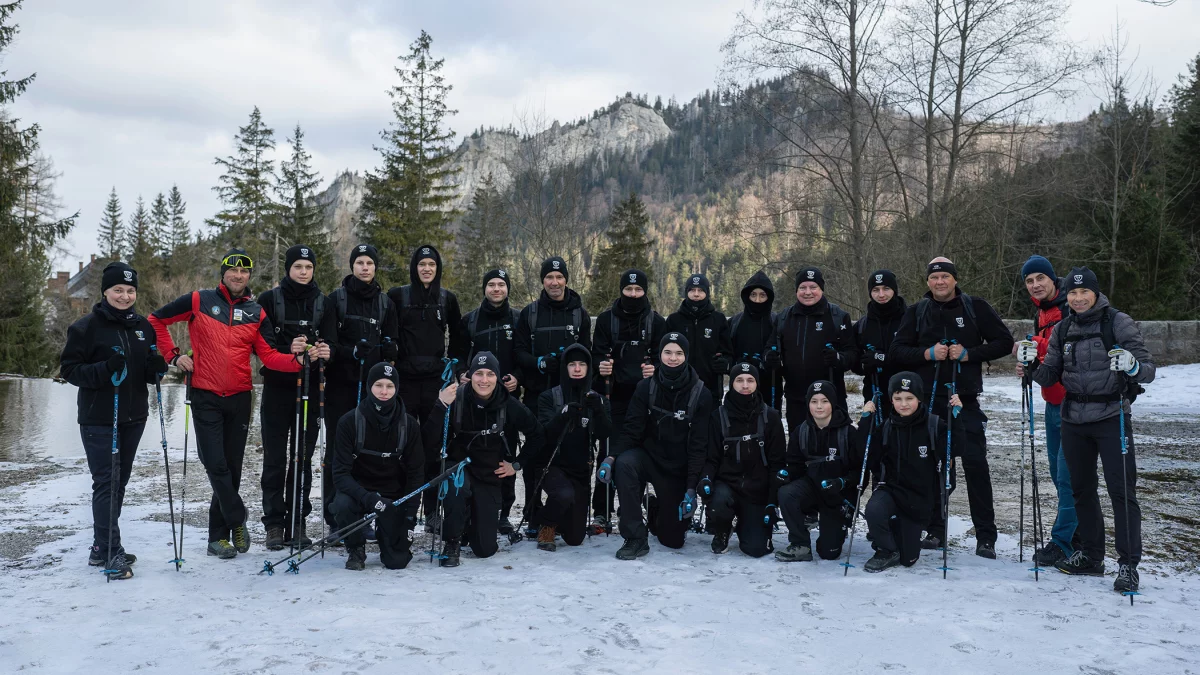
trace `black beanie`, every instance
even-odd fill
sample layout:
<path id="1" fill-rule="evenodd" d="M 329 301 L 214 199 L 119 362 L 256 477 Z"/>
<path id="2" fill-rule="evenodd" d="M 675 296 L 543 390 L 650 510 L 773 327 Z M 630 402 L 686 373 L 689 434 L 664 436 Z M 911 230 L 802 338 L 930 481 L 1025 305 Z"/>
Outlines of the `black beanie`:
<path id="1" fill-rule="evenodd" d="M 710 281 L 702 274 L 696 273 L 687 278 L 684 284 L 683 292 L 684 298 L 692 288 L 701 288 L 705 293 L 706 297 L 710 295 Z"/>
<path id="2" fill-rule="evenodd" d="M 222 263 L 220 269 L 220 276 L 223 278 L 224 273 L 228 270 L 237 267 L 253 269 L 253 261 L 244 249 L 235 247 L 229 250 L 222 259 Z M 225 262 L 232 257 L 235 258 L 235 264 L 231 265 Z M 247 260 L 250 264 L 245 264 Z M 244 258 L 244 261 L 238 258 Z"/>
<path id="3" fill-rule="evenodd" d="M 1064 291 L 1068 292 L 1073 289 L 1082 288 L 1090 290 L 1094 292 L 1099 298 L 1100 292 L 1100 288 L 1097 276 L 1088 267 L 1078 267 L 1072 269 L 1066 278 Z"/>
<path id="4" fill-rule="evenodd" d="M 309 261 L 315 266 L 317 261 L 313 249 L 304 244 L 298 244 L 287 249 L 285 253 L 285 262 L 284 273 L 287 274 L 291 267 L 296 261 L 301 259 Z"/>
<path id="5" fill-rule="evenodd" d="M 823 291 L 825 288 L 825 283 L 822 272 L 818 267 L 810 266 L 801 269 L 797 274 L 795 280 L 795 285 L 797 289 L 804 282 L 810 281 L 815 282 Z"/>
<path id="6" fill-rule="evenodd" d="M 632 268 L 622 273 L 619 286 L 619 292 L 623 291 L 625 287 L 632 285 L 640 286 L 644 291 L 649 292 L 648 279 L 646 273 L 639 269 Z"/>
<path id="7" fill-rule="evenodd" d="M 911 371 L 902 371 L 892 376 L 888 383 L 888 394 L 889 398 L 897 392 L 902 391 L 912 393 L 920 402 L 926 402 L 926 395 L 921 377 L 917 374 Z"/>
<path id="8" fill-rule="evenodd" d="M 398 374 L 396 368 L 386 361 L 381 361 L 372 366 L 370 370 L 366 381 L 368 386 L 372 386 L 376 382 L 381 379 L 388 379 L 398 386 Z"/>
<path id="9" fill-rule="evenodd" d="M 835 401 L 836 391 L 834 384 L 828 380 L 816 380 L 810 384 L 805 395 L 806 406 L 816 394 L 823 394 L 832 403 Z"/>
<path id="10" fill-rule="evenodd" d="M 936 272 L 944 272 L 948 273 L 957 280 L 957 272 L 954 263 L 946 261 L 933 261 L 927 264 L 927 268 L 926 278 Z"/>
<path id="11" fill-rule="evenodd" d="M 138 276 L 136 271 L 126 263 L 118 261 L 114 261 L 109 263 L 103 270 L 101 284 L 101 293 L 113 286 L 121 284 L 130 285 L 136 289 L 138 286 Z"/>
<path id="12" fill-rule="evenodd" d="M 661 354 L 662 350 L 669 344 L 673 343 L 678 345 L 683 351 L 685 355 L 685 359 L 689 358 L 689 353 L 690 347 L 687 338 L 681 332 L 669 332 L 664 335 L 660 341 L 657 351 Z"/>
<path id="13" fill-rule="evenodd" d="M 563 274 L 565 280 L 569 281 L 569 276 L 566 264 L 563 258 L 556 256 L 545 259 L 541 266 L 541 271 L 540 278 L 544 279 L 549 273 L 557 271 Z"/>
<path id="14" fill-rule="evenodd" d="M 468 377 L 474 374 L 477 370 L 486 369 L 491 371 L 499 377 L 501 373 L 499 360 L 489 351 L 480 351 L 473 356 L 470 363 L 467 371 Z"/>
<path id="15" fill-rule="evenodd" d="M 505 284 L 506 288 L 511 289 L 508 272 L 501 268 L 496 268 L 485 273 L 482 280 L 482 288 L 486 290 L 486 288 L 490 280 L 495 279 L 501 279 Z"/>
<path id="16" fill-rule="evenodd" d="M 352 248 L 350 255 L 350 266 L 353 267 L 355 260 L 359 257 L 364 255 L 370 257 L 377 267 L 379 266 L 379 255 L 377 250 L 374 246 L 367 244 L 360 244 Z"/>
<path id="17" fill-rule="evenodd" d="M 896 276 L 891 270 L 881 269 L 874 272 L 868 277 L 867 284 L 868 292 L 872 291 L 874 287 L 882 285 L 891 289 L 898 294 L 898 286 Z"/>
<path id="18" fill-rule="evenodd" d="M 752 375 L 757 383 L 760 377 L 759 370 L 752 363 L 745 361 L 740 361 L 732 365 L 729 374 L 730 382 L 730 386 L 737 377 L 744 374 Z"/>

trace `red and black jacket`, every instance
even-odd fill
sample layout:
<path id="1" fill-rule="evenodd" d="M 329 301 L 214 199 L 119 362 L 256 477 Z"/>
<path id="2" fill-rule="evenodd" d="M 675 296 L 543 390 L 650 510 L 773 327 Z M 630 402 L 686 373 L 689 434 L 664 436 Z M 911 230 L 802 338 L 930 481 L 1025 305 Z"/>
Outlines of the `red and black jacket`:
<path id="1" fill-rule="evenodd" d="M 1035 369 L 1045 357 L 1054 327 L 1066 317 L 1068 312 L 1066 305 L 1066 293 L 1059 287 L 1054 297 L 1042 303 L 1031 297 L 1031 301 L 1038 310 L 1034 320 L 1034 331 L 1032 340 L 1037 346 L 1038 363 L 1031 367 Z M 1052 405 L 1061 405 L 1065 396 L 1065 389 L 1061 381 L 1047 387 L 1041 387 L 1041 395 L 1044 400 Z"/>
<path id="2" fill-rule="evenodd" d="M 254 352 L 270 370 L 294 373 L 299 371 L 300 365 L 291 354 L 280 353 L 267 344 L 260 332 L 260 322 L 269 320 L 248 291 L 238 298 L 232 298 L 223 283 L 216 288 L 196 291 L 179 297 L 151 314 L 148 320 L 156 333 L 160 351 L 169 357 L 179 353 L 166 327 L 180 321 L 188 321 L 194 364 L 192 386 L 222 396 L 227 396 L 251 390 L 252 385 L 250 356 Z"/>

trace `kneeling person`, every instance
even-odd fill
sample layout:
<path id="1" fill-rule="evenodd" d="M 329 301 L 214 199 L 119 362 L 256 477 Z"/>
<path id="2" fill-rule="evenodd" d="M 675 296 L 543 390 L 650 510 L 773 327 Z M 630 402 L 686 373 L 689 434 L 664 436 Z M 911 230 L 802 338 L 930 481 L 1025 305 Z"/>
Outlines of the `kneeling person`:
<path id="1" fill-rule="evenodd" d="M 784 520 L 789 532 L 789 547 L 776 553 L 776 558 L 784 562 L 813 561 L 811 539 L 804 514 L 816 508 L 818 515 L 817 553 L 823 560 L 839 559 L 848 523 L 853 513 L 852 501 L 857 485 L 850 477 L 856 463 L 852 456 L 857 455 L 855 431 L 843 409 L 832 401 L 839 400 L 834 384 L 827 380 L 817 380 L 807 388 L 806 399 L 809 415 L 791 434 L 787 451 L 787 475 L 794 480 L 779 489 L 779 499 Z"/>
<path id="2" fill-rule="evenodd" d="M 547 441 L 543 448 L 555 447 L 551 454 L 536 458 L 538 464 L 547 463 L 548 467 L 540 471 L 540 490 L 546 493 L 546 501 L 534 518 L 538 527 L 538 549 L 556 551 L 555 537 L 558 533 L 569 546 L 581 545 L 586 533 L 590 488 L 591 467 L 595 453 L 595 441 L 608 438 L 611 431 L 611 419 L 607 401 L 590 387 L 590 373 L 591 353 L 582 345 L 577 343 L 567 347 L 560 360 L 566 365 L 560 372 L 560 385 L 542 393 L 538 398 L 539 421 L 545 429 Z"/>
<path id="3" fill-rule="evenodd" d="M 331 508 L 338 528 L 346 527 L 371 512 L 378 512 L 374 525 L 382 564 L 389 569 L 404 569 L 412 558 L 408 531 L 414 521 L 419 500 L 414 498 L 399 506 L 392 506 L 393 501 L 417 489 L 423 481 L 424 458 L 420 426 L 397 396 L 397 370 L 385 361 L 371 367 L 368 378 L 369 388 L 356 408 L 341 417 L 337 425 L 335 454 L 333 458 L 333 478 L 337 493 Z M 346 569 L 364 570 L 366 554 L 364 531 L 360 529 L 344 537 L 348 553 Z"/>
<path id="4" fill-rule="evenodd" d="M 889 379 L 888 390 L 893 409 L 869 451 L 873 474 L 880 478 L 864 512 L 875 554 L 863 567 L 868 572 L 879 572 L 897 565 L 912 566 L 919 559 L 921 532 L 938 505 L 937 491 L 942 480 L 942 463 L 945 458 L 944 441 L 947 430 L 945 421 L 927 410 L 923 380 L 915 372 L 903 371 Z M 949 399 L 952 406 L 961 406 L 956 394 Z"/>
<path id="5" fill-rule="evenodd" d="M 739 362 L 732 366 L 730 387 L 722 406 L 715 411 L 711 421 L 707 458 L 698 485 L 698 493 L 709 502 L 708 521 L 714 533 L 712 551 L 719 554 L 727 550 L 735 516 L 738 522 L 738 542 L 742 552 L 754 557 L 762 557 L 772 550 L 771 534 L 776 511 L 778 483 L 774 478 L 785 466 L 785 434 L 780 413 L 764 402 L 758 388 L 759 370 L 749 362 Z"/>

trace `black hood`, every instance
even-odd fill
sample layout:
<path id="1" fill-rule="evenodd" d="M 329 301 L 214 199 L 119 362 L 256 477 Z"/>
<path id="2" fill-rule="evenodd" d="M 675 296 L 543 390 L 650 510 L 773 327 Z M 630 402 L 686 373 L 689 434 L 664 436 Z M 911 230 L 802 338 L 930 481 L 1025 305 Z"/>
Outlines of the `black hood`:
<path id="1" fill-rule="evenodd" d="M 583 345 L 579 343 L 575 343 L 566 347 L 560 357 L 560 384 L 566 401 L 580 401 L 590 388 L 592 359 L 590 351 Z M 573 361 L 582 361 L 588 364 L 588 374 L 581 380 L 574 380 L 569 376 L 567 364 Z"/>
<path id="2" fill-rule="evenodd" d="M 424 288 L 424 286 L 417 273 L 417 263 L 422 259 L 427 258 L 431 258 L 435 260 L 437 266 L 437 270 L 434 278 L 430 286 L 429 290 L 435 293 L 439 291 L 444 267 L 442 259 L 438 250 L 434 246 L 428 244 L 417 247 L 414 251 L 410 261 L 410 281 L 414 289 Z"/>
<path id="3" fill-rule="evenodd" d="M 775 294 L 771 280 L 764 272 L 760 271 L 754 274 L 746 283 L 741 290 L 741 297 L 745 308 L 749 309 L 756 305 L 750 302 L 749 297 L 751 291 L 756 288 L 760 288 L 766 292 L 768 299 L 767 304 L 767 312 L 772 307 L 775 299 Z"/>

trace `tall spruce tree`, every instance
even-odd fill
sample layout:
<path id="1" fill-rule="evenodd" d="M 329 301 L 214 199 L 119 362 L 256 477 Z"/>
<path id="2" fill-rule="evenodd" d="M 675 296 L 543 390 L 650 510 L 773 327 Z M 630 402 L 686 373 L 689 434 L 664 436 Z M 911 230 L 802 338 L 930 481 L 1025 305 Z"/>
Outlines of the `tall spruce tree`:
<path id="1" fill-rule="evenodd" d="M 49 250 L 73 228 L 75 217 L 57 218 L 57 200 L 53 195 L 50 165 L 46 159 L 38 156 L 37 125 L 24 126 L 12 113 L 11 105 L 35 79 L 33 74 L 18 80 L 0 79 L 0 240 L 4 242 L 0 249 L 0 301 L 0 371 L 36 375 L 51 372 L 55 357 L 54 347 L 47 338 L 45 310 L 42 293 L 49 270 Z M 22 2 L 0 4 L 0 60 L 5 54 L 20 28 L 10 21 Z"/>
<path id="2" fill-rule="evenodd" d="M 160 191 L 152 201 L 150 209 L 151 231 L 151 239 L 156 255 L 166 258 L 171 254 L 170 241 L 170 215 L 165 195 Z"/>
<path id="3" fill-rule="evenodd" d="M 186 218 L 186 204 L 177 185 L 173 185 L 168 195 L 169 229 L 169 249 L 172 254 L 191 242 L 191 234 L 190 223 Z"/>
<path id="4" fill-rule="evenodd" d="M 447 118 L 457 112 L 446 107 L 446 96 L 452 88 L 442 75 L 443 59 L 433 59 L 430 54 L 432 38 L 423 30 L 408 55 L 400 57 L 401 65 L 395 69 L 401 83 L 388 90 L 395 118 L 389 128 L 380 133 L 384 143 L 376 148 L 381 154 L 382 166 L 366 175 L 366 192 L 358 218 L 358 230 L 363 237 L 378 248 L 382 257 L 380 277 L 387 282 L 407 282 L 407 257 L 414 247 L 424 243 L 445 246 L 449 238 L 447 226 L 455 216 L 451 206 L 458 193 L 454 180 L 457 171 L 452 168 L 454 132 L 446 127 Z"/>
<path id="5" fill-rule="evenodd" d="M 289 246 L 302 243 L 311 247 L 318 257 L 317 282 L 328 291 L 337 275 L 338 267 L 331 257 L 330 238 L 324 227 L 324 205 L 318 201 L 318 191 L 321 181 L 319 176 L 311 166 L 312 155 L 304 148 L 304 134 L 298 123 L 287 142 L 293 150 L 289 160 L 281 162 L 279 176 L 275 189 L 280 201 L 276 259 L 278 276 L 282 274 L 282 252 Z"/>
<path id="6" fill-rule="evenodd" d="M 223 169 L 218 185 L 214 188 L 225 208 L 206 223 L 218 230 L 222 244 L 243 246 L 256 259 L 270 253 L 276 218 L 278 211 L 272 198 L 272 192 L 274 181 L 274 162 L 266 156 L 275 148 L 274 130 L 264 124 L 257 105 L 250 114 L 248 123 L 240 128 L 234 138 L 236 152 L 229 157 L 215 159 L 215 163 Z"/>
<path id="7" fill-rule="evenodd" d="M 611 211 L 609 228 L 605 234 L 609 243 L 596 256 L 595 270 L 588 300 L 591 307 L 598 309 L 607 305 L 611 300 L 614 286 L 621 273 L 630 268 L 638 268 L 650 274 L 650 249 L 654 241 L 645 237 L 649 226 L 649 218 L 643 203 L 636 193 L 631 193 L 627 199 L 617 204 Z"/>
<path id="8" fill-rule="evenodd" d="M 512 234 L 511 219 L 505 207 L 505 200 L 495 186 L 493 176 L 489 173 L 474 193 L 471 204 L 458 228 L 455 245 L 456 253 L 454 260 L 459 279 L 467 283 L 472 282 L 474 277 L 486 270 L 498 267 L 510 269 L 512 262 L 510 253 Z"/>
<path id="9" fill-rule="evenodd" d="M 103 210 L 99 228 L 98 243 L 102 257 L 111 260 L 120 260 L 124 257 L 126 238 L 121 204 L 114 185 Z"/>
<path id="10" fill-rule="evenodd" d="M 150 212 L 147 209 L 143 198 L 139 195 L 136 200 L 134 209 L 129 218 L 126 232 L 127 236 L 127 242 L 126 249 L 129 253 L 129 263 L 136 269 L 140 270 L 152 265 L 157 252 L 153 238 L 153 226 Z"/>
<path id="11" fill-rule="evenodd" d="M 1173 201 L 1173 209 L 1176 221 L 1188 243 L 1191 263 L 1187 276 L 1189 295 L 1186 305 L 1188 313 L 1195 314 L 1200 307 L 1200 54 L 1188 64 L 1188 74 L 1180 74 L 1178 82 L 1170 89 L 1169 97 L 1172 125 L 1172 135 L 1169 153 L 1170 173 L 1181 187 Z"/>

